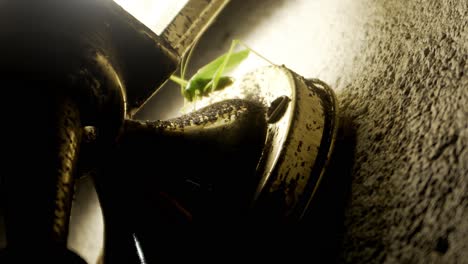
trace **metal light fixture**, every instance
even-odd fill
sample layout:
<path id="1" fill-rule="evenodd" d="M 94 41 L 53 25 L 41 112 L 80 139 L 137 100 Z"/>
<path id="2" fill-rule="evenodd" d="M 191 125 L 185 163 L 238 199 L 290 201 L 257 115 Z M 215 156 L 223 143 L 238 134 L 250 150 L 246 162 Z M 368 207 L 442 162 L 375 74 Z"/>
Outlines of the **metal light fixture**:
<path id="1" fill-rule="evenodd" d="M 337 104 L 332 90 L 320 80 L 307 80 L 283 66 L 262 67 L 244 75 L 232 89 L 239 89 L 235 97 L 227 96 L 195 111 L 170 120 L 144 121 L 131 119 L 140 107 L 176 69 L 180 59 L 228 2 L 224 0 L 190 0 L 176 7 L 181 9 L 163 30 L 144 18 L 144 25 L 112 1 L 61 1 L 46 0 L 34 2 L 12 1 L 0 4 L 0 24 L 5 25 L 5 30 L 0 32 L 0 48 L 6 55 L 0 62 L 0 75 L 4 84 L 18 88 L 5 91 L 7 98 L 22 98 L 26 111 L 36 113 L 41 117 L 26 124 L 13 116 L 8 119 L 14 129 L 10 136 L 20 144 L 6 151 L 15 154 L 19 150 L 27 155 L 10 155 L 9 166 L 22 168 L 22 174 L 2 176 L 6 200 L 7 249 L 2 256 L 4 260 L 23 261 L 24 251 L 33 252 L 39 260 L 75 263 L 84 262 L 67 248 L 68 224 L 74 190 L 74 178 L 84 173 L 93 173 L 105 220 L 105 258 L 108 263 L 120 262 L 137 263 L 142 255 L 150 262 L 165 252 L 152 250 L 168 230 L 176 230 L 183 224 L 242 221 L 292 223 L 300 221 L 320 181 L 333 148 L 337 129 Z M 119 1 L 122 6 L 131 9 L 131 2 Z"/>

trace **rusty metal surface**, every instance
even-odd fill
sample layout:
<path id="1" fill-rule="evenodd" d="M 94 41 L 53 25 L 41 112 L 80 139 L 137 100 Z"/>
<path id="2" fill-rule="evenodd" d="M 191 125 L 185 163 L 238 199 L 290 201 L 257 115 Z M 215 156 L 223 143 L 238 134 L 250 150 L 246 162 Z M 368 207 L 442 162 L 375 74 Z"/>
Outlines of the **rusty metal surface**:
<path id="1" fill-rule="evenodd" d="M 304 215 L 323 174 L 327 163 L 332 152 L 338 125 L 337 103 L 333 90 L 326 84 L 316 79 L 312 80 L 307 80 L 285 67 L 272 65 L 255 69 L 238 79 L 236 83 L 222 90 L 213 92 L 211 96 L 202 99 L 186 106 L 189 110 L 197 110 L 222 101 L 228 99 L 236 98 L 258 103 L 270 112 L 268 116 L 267 132 L 264 146 L 257 165 L 256 174 L 258 181 L 252 203 L 255 210 L 260 211 L 264 214 L 273 215 L 270 220 L 263 221 L 277 221 L 298 222 Z M 281 105 L 283 109 L 273 116 L 273 112 Z M 275 211 L 265 212 L 266 208 Z M 283 104 L 277 101 L 283 99 Z"/>
<path id="2" fill-rule="evenodd" d="M 273 140 L 271 149 L 266 149 L 262 158 L 271 155 L 277 156 L 277 164 L 271 164 L 266 171 L 264 186 L 259 186 L 259 203 L 271 203 L 270 208 L 275 207 L 291 222 L 300 221 L 306 213 L 316 191 L 319 187 L 321 179 L 324 174 L 333 150 L 338 127 L 338 117 L 337 102 L 333 90 L 325 84 L 317 80 L 306 80 L 292 71 L 295 91 L 290 104 L 291 112 L 284 115 L 290 115 L 289 126 L 281 124 L 269 128 L 274 137 L 280 137 L 281 141 Z M 285 130 L 284 135 L 280 135 L 280 130 Z M 273 148 L 280 148 L 278 154 Z M 260 162 L 259 167 L 263 164 Z"/>
<path id="3" fill-rule="evenodd" d="M 255 189 L 255 168 L 263 147 L 266 130 L 265 108 L 259 103 L 233 99 L 217 103 L 189 114 L 165 121 L 144 121 L 128 120 L 117 145 L 109 154 L 110 162 L 106 170 L 113 185 L 106 184 L 106 180 L 97 183 L 104 215 L 106 232 L 106 259 L 112 263 L 132 259 L 132 243 L 127 238 L 136 237 L 149 264 L 162 259 L 179 260 L 185 256 L 173 256 L 172 251 L 175 247 L 184 250 L 190 247 L 188 242 L 195 238 L 190 235 L 193 231 L 202 230 L 206 227 L 220 225 L 235 225 L 247 211 L 251 197 Z M 212 233 L 210 227 L 207 232 Z"/>
<path id="4" fill-rule="evenodd" d="M 190 0 L 162 33 L 161 35 L 177 52 L 182 57 L 192 45 L 203 33 L 214 20 L 219 13 L 230 0 Z"/>
<path id="5" fill-rule="evenodd" d="M 273 221 L 299 222 L 307 210 L 308 205 L 317 189 L 333 149 L 338 125 L 337 108 L 337 102 L 333 90 L 325 84 L 317 80 L 307 80 L 284 66 L 271 66 L 260 68 L 246 74 L 239 82 L 239 97 L 260 102 L 267 108 L 276 108 L 275 102 L 279 99 L 287 98 L 280 116 L 268 123 L 268 132 L 266 136 L 266 142 L 257 169 L 257 176 L 259 180 L 254 197 L 253 205 L 254 211 L 258 211 L 271 217 L 270 221 L 265 217 L 264 222 Z"/>

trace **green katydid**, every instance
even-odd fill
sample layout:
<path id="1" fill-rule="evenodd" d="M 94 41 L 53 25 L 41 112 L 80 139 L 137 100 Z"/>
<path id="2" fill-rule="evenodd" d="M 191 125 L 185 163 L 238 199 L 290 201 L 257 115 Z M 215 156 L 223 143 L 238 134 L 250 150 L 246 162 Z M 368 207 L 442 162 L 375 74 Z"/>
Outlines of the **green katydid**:
<path id="1" fill-rule="evenodd" d="M 233 69 L 246 59 L 251 51 L 263 58 L 263 56 L 261 56 L 239 40 L 233 40 L 227 53 L 224 54 L 199 69 L 187 82 L 184 78 L 186 67 L 192 54 L 193 46 L 186 59 L 181 61 L 181 76 L 179 77 L 172 75 L 170 79 L 180 85 L 182 94 L 188 101 L 192 101 L 197 98 L 203 96 L 208 96 L 211 92 L 222 89 L 232 84 L 233 80 L 230 76 L 222 76 L 223 72 L 229 70 Z M 247 48 L 245 49 L 234 53 L 234 47 L 239 44 Z"/>

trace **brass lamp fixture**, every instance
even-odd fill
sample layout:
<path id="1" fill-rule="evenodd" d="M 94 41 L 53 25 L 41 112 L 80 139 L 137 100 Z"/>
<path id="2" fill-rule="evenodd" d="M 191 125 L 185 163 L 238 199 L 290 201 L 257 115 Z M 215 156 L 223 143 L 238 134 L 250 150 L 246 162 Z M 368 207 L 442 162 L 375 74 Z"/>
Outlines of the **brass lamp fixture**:
<path id="1" fill-rule="evenodd" d="M 93 175 L 103 212 L 105 225 L 105 263 L 142 263 L 142 256 L 138 250 L 142 250 L 150 264 L 158 258 L 157 239 L 182 226 L 199 226 L 215 222 L 249 222 L 296 223 L 302 218 L 318 187 L 333 149 L 338 125 L 336 99 L 331 88 L 319 80 L 305 79 L 286 67 L 273 65 L 256 69 L 244 75 L 229 92 L 235 91 L 236 96 L 218 94 L 216 99 L 192 112 L 170 120 L 144 121 L 133 119 L 134 114 L 177 68 L 180 59 L 228 2 L 224 0 L 190 0 L 161 33 L 156 34 L 112 1 L 70 0 L 18 1 L 0 1 L 0 50 L 4 53 L 0 62 L 0 74 L 5 98 L 16 98 L 2 105 L 4 113 L 17 108 L 17 114 L 7 116 L 7 122 L 12 126 L 7 137 L 18 144 L 4 150 L 8 158 L 6 168 L 16 172 L 2 175 L 2 194 L 5 204 L 7 247 L 0 256 L 2 261 L 21 262 L 29 256 L 23 252 L 34 252 L 36 260 L 63 263 L 84 263 L 82 259 L 67 249 L 68 224 L 74 192 L 74 180 L 84 174 Z M 38 115 L 27 123 L 19 117 L 21 111 Z"/>

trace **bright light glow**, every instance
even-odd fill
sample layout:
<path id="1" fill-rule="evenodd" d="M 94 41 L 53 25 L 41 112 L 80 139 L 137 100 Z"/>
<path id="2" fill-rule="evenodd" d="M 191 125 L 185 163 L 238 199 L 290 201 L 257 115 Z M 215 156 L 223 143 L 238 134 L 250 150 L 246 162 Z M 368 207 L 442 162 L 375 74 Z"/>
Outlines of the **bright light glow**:
<path id="1" fill-rule="evenodd" d="M 187 0 L 113 0 L 118 4 L 153 31 L 157 34 L 161 34 L 166 27 L 179 12 L 184 5 L 189 1 Z"/>

